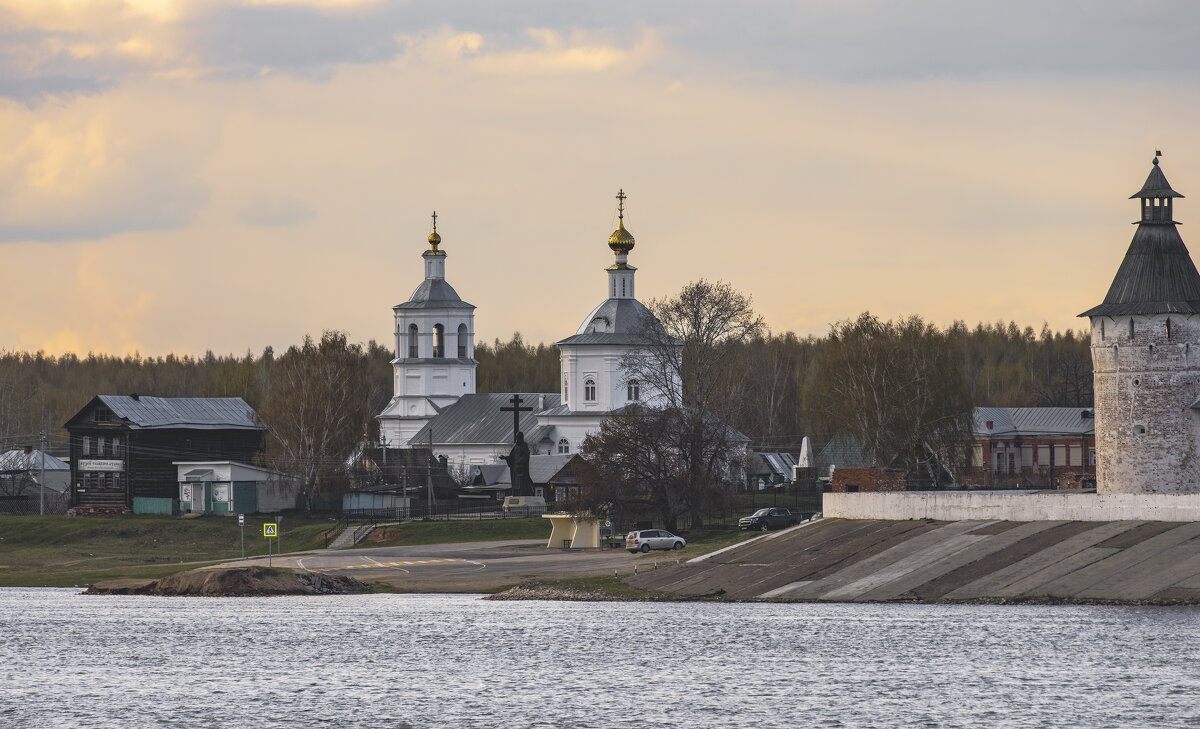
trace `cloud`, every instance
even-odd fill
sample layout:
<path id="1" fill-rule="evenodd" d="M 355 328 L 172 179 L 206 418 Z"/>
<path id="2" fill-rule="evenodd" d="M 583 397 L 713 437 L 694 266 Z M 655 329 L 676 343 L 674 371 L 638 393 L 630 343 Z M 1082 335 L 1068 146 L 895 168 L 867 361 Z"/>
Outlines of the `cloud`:
<path id="1" fill-rule="evenodd" d="M 208 189 L 199 177 L 196 163 L 206 145 L 205 112 L 189 114 L 182 106 L 169 102 L 160 107 L 100 99 L 35 111 L 14 104 L 0 105 L 6 124 L 0 128 L 0 242 L 27 241 L 62 241 L 103 238 L 122 231 L 168 229 L 187 224 L 208 197 Z"/>
<path id="2" fill-rule="evenodd" d="M 260 198 L 237 212 L 236 216 L 239 221 L 247 225 L 273 227 L 289 226 L 309 221 L 316 215 L 313 209 L 305 202 L 297 198 L 284 196 Z"/>

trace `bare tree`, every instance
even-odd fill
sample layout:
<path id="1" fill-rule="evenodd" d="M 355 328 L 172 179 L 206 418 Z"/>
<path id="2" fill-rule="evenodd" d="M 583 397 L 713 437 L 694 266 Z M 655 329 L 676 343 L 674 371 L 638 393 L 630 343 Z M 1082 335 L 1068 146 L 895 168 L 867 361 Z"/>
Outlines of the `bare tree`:
<path id="1" fill-rule="evenodd" d="M 962 357 L 951 340 L 933 326 L 915 316 L 895 322 L 884 322 L 866 312 L 857 319 L 833 324 L 827 343 L 810 374 L 805 390 L 806 406 L 832 432 L 855 436 L 876 466 L 901 466 L 926 469 L 936 480 L 941 469 L 951 473 L 964 457 L 970 434 L 972 406 L 962 368 Z"/>
<path id="2" fill-rule="evenodd" d="M 323 494 L 334 495 L 347 481 L 346 463 L 367 434 L 375 427 L 372 399 L 373 385 L 362 346 L 348 343 L 345 333 L 327 330 L 318 343 L 306 336 L 302 346 L 290 348 L 273 362 L 270 373 L 267 396 L 260 415 L 270 428 L 268 459 L 276 469 L 298 477 L 301 484 L 300 499 L 306 509 L 311 509 L 317 496 Z"/>

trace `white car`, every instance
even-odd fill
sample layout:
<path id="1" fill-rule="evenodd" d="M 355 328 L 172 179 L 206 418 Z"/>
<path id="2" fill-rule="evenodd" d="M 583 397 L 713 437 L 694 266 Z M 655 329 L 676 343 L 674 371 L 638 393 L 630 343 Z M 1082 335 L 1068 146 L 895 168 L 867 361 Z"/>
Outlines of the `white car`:
<path id="1" fill-rule="evenodd" d="M 647 552 L 653 549 L 683 549 L 687 543 L 685 539 L 664 530 L 642 530 L 628 533 L 626 537 L 626 548 L 630 553 Z"/>

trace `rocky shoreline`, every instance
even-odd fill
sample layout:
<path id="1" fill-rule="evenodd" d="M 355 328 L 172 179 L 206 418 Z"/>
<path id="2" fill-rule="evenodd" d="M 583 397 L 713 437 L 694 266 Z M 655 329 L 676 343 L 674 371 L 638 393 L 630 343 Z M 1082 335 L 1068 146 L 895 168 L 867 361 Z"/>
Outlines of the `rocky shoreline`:
<path id="1" fill-rule="evenodd" d="M 125 579 L 97 583 L 90 586 L 84 593 L 94 595 L 128 595 L 133 594 L 171 596 L 258 596 L 359 594 L 373 592 L 372 587 L 354 578 L 303 571 L 295 572 L 285 569 L 252 566 L 244 567 L 193 570 L 172 574 L 157 580 Z"/>

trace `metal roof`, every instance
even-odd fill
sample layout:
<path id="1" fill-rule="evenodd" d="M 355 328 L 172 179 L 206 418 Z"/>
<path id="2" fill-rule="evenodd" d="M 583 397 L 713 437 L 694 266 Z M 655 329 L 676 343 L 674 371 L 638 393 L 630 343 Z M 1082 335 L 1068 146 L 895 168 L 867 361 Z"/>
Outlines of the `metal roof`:
<path id="1" fill-rule="evenodd" d="M 148 429 L 165 428 L 266 430 L 265 426 L 259 423 L 255 412 L 241 397 L 217 398 L 164 398 L 148 396 L 132 396 L 100 395 L 96 397 L 131 429 Z"/>
<path id="2" fill-rule="evenodd" d="M 1200 276 L 1174 222 L 1169 220 L 1144 220 L 1139 223 L 1130 245 L 1102 304 L 1083 312 L 1080 316 L 1124 316 L 1141 314 L 1200 313 Z M 1183 197 L 1171 189 L 1155 159 L 1155 165 L 1142 190 L 1132 197 Z"/>
<path id="3" fill-rule="evenodd" d="M 474 306 L 462 300 L 452 286 L 443 279 L 425 279 L 413 292 L 408 301 L 395 306 L 394 309 L 454 308 L 474 309 Z"/>
<path id="4" fill-rule="evenodd" d="M 445 407 L 441 413 L 431 419 L 409 442 L 415 444 L 429 442 L 431 429 L 434 444 L 504 444 L 512 442 L 513 413 L 500 411 L 502 407 L 510 407 L 513 393 L 480 393 L 464 395 L 454 403 Z M 536 444 L 542 438 L 538 431 L 537 416 L 539 398 L 544 398 L 546 408 L 558 407 L 561 397 L 556 393 L 518 393 L 522 399 L 522 407 L 533 407 L 531 411 L 521 413 L 519 424 L 521 431 L 527 435 L 526 442 Z"/>
<path id="5" fill-rule="evenodd" d="M 39 470 L 43 467 L 42 450 L 34 449 L 27 455 L 23 449 L 14 449 L 0 454 L 0 472 Z M 46 453 L 44 457 L 44 470 L 67 471 L 71 470 L 69 464 Z"/>
<path id="6" fill-rule="evenodd" d="M 587 315 L 575 334 L 558 342 L 557 345 L 646 345 L 645 337 L 640 336 L 646 324 L 655 325 L 657 321 L 647 307 L 635 299 L 629 298 L 611 298 L 602 302 Z"/>
<path id="7" fill-rule="evenodd" d="M 1094 433 L 1094 420 L 1092 408 L 1073 407 L 1016 408 L 980 407 L 973 410 L 974 425 L 973 430 L 976 436 L 1059 435 L 1070 436 L 1082 436 Z M 994 426 L 990 429 L 985 426 L 990 420 Z"/>
<path id="8" fill-rule="evenodd" d="M 529 469 L 531 481 L 536 484 L 546 484 L 570 461 L 576 456 L 572 454 L 555 454 L 553 455 L 535 455 L 530 457 Z"/>

